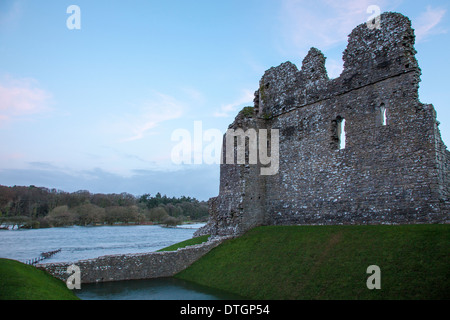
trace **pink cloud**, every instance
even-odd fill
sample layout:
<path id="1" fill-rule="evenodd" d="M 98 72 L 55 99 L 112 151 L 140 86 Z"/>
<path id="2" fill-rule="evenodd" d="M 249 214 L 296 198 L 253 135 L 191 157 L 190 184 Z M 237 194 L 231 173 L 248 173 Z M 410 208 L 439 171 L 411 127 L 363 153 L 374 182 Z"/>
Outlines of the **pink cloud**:
<path id="1" fill-rule="evenodd" d="M 44 90 L 37 87 L 37 82 L 32 79 L 13 79 L 8 77 L 1 81 L 0 79 L 0 120 L 1 122 L 43 113 L 49 110 L 49 103 L 51 96 L 49 93 Z"/>

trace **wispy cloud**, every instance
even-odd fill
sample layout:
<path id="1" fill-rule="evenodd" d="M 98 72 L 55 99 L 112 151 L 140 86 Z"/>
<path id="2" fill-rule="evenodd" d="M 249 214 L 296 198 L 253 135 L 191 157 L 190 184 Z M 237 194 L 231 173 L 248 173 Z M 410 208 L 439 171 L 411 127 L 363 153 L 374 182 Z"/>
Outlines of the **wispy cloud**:
<path id="1" fill-rule="evenodd" d="M 204 104 L 206 100 L 206 99 L 203 93 L 200 91 L 192 87 L 183 87 L 181 89 L 193 103 L 198 104 Z"/>
<path id="2" fill-rule="evenodd" d="M 415 29 L 416 38 L 417 42 L 423 41 L 429 36 L 434 34 L 438 34 L 447 33 L 447 30 L 439 26 L 439 25 L 446 13 L 446 9 L 440 8 L 432 8 L 431 6 L 427 6 L 426 11 L 423 12 L 418 18 L 413 21 L 413 25 Z"/>
<path id="3" fill-rule="evenodd" d="M 38 83 L 36 80 L 28 78 L 24 79 L 15 79 L 8 76 L 0 80 L 0 124 L 6 121 L 9 121 L 42 113 L 50 110 L 49 106 L 52 95 L 48 92 L 38 87 Z"/>
<path id="4" fill-rule="evenodd" d="M 234 102 L 222 105 L 219 111 L 214 112 L 214 117 L 228 117 L 231 115 L 235 115 L 238 110 L 238 108 L 243 106 L 244 104 L 248 104 L 253 105 L 254 93 L 248 89 L 244 89 L 240 97 L 234 101 Z"/>
<path id="5" fill-rule="evenodd" d="M 314 46 L 324 50 L 340 43 L 346 42 L 348 36 L 355 26 L 365 22 L 371 16 L 367 12 L 367 8 L 371 5 L 378 5 L 382 12 L 392 10 L 400 4 L 401 0 L 388 1 L 386 0 L 344 0 L 340 1 L 330 0 L 313 1 L 305 0 L 282 0 L 281 10 L 279 15 L 280 25 L 280 32 L 283 42 L 279 44 L 280 51 L 287 53 L 295 52 L 305 54 L 310 47 Z"/>
<path id="6" fill-rule="evenodd" d="M 152 129 L 156 127 L 163 122 L 179 118 L 183 115 L 185 108 L 186 108 L 184 104 L 173 97 L 159 92 L 155 92 L 150 99 L 143 102 L 137 107 L 136 114 L 126 114 L 119 125 L 128 137 L 121 139 L 121 142 L 128 142 L 142 139 Z"/>

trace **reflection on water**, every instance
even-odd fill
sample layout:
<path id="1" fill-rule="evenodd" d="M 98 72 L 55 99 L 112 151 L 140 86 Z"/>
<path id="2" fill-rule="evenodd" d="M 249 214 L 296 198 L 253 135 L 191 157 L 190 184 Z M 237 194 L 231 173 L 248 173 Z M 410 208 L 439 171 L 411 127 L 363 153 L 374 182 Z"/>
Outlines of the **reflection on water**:
<path id="1" fill-rule="evenodd" d="M 174 278 L 160 278 L 158 279 L 138 280 L 111 282 L 92 284 L 82 284 L 81 290 L 74 291 L 78 297 L 84 300 L 239 300 L 243 298 L 218 290 L 198 285 L 194 283 Z"/>

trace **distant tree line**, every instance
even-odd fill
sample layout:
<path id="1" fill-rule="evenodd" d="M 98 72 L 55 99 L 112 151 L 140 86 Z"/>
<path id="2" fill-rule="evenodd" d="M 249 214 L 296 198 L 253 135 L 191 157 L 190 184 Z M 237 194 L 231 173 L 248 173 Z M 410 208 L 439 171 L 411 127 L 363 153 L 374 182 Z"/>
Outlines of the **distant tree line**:
<path id="1" fill-rule="evenodd" d="M 72 225 L 83 225 L 81 226 L 107 224 L 111 225 L 118 224 L 155 224 L 176 225 L 186 221 L 206 221 L 208 214 L 207 203 L 190 197 L 168 197 L 159 193 L 155 195 L 146 194 L 137 197 L 129 193 L 111 194 L 91 193 L 85 190 L 70 193 L 59 190 L 32 186 L 19 186 L 9 187 L 0 185 L 0 224 L 9 224 L 34 228 L 67 226 Z"/>

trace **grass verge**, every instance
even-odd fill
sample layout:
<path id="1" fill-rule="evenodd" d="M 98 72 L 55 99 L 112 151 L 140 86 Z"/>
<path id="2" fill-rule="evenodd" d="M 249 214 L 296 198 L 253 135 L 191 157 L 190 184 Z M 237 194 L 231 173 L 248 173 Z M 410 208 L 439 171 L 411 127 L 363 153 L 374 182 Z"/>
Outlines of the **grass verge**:
<path id="1" fill-rule="evenodd" d="M 72 291 L 68 289 L 65 283 L 45 272 L 34 267 L 14 260 L 4 259 L 0 259 L 0 300 L 80 300 Z"/>
<path id="2" fill-rule="evenodd" d="M 277 300 L 314 299 L 450 299 L 450 225 L 407 225 L 397 226 L 378 225 L 374 226 L 278 226 L 258 227 L 238 238 L 227 241 L 215 248 L 176 277 L 223 290 L 252 299 L 273 299 Z M 378 265 L 381 270 L 381 290 L 368 290 L 366 283 L 369 276 L 366 269 L 371 265 Z"/>
<path id="3" fill-rule="evenodd" d="M 193 245 L 200 244 L 207 241 L 209 237 L 209 235 L 204 235 L 206 236 L 202 236 L 190 239 L 184 241 L 159 250 L 156 252 L 167 251 L 175 251 L 178 249 Z"/>

